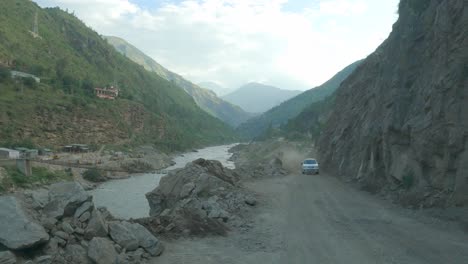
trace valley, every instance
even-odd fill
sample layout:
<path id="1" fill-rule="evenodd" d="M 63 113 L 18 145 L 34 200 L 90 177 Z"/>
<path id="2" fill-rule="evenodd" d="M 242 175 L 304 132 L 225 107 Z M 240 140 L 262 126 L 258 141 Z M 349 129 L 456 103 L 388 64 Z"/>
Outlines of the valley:
<path id="1" fill-rule="evenodd" d="M 391 263 L 408 264 L 465 263 L 468 256 L 468 7 L 465 0 L 395 0 L 394 10 L 379 2 L 364 0 L 359 7 L 322 1 L 312 5 L 295 1 L 265 2 L 167 1 L 143 4 L 138 1 L 98 1 L 88 6 L 80 1 L 30 0 L 6 0 L 0 2 L 0 210 L 0 264 L 61 264 L 298 263 Z"/>

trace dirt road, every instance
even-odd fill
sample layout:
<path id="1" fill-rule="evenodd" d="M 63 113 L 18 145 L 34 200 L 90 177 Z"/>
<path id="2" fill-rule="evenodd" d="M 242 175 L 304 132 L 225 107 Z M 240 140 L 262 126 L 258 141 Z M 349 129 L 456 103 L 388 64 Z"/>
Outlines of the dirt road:
<path id="1" fill-rule="evenodd" d="M 175 264 L 194 263 L 250 263 L 254 264 L 267 263 L 289 264 L 334 263 L 358 264 L 375 263 L 400 263 L 423 264 L 438 263 L 463 264 L 468 263 L 468 235 L 461 230 L 456 225 L 431 218 L 416 212 L 399 208 L 366 193 L 356 190 L 334 178 L 322 175 L 316 176 L 293 175 L 280 179 L 270 179 L 249 183 L 248 187 L 259 194 L 260 200 L 256 214 L 252 216 L 251 229 L 233 231 L 226 237 L 170 241 L 166 242 L 168 248 L 161 257 L 157 259 L 157 263 Z"/>

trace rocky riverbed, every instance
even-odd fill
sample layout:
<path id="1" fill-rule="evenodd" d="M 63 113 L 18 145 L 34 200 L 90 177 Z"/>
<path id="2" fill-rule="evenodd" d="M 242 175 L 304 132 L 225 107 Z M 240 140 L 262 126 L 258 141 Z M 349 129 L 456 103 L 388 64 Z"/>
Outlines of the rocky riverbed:
<path id="1" fill-rule="evenodd" d="M 68 263 L 97 263 L 101 264 L 130 263 L 144 263 L 148 260 L 161 254 L 164 248 L 161 242 L 143 226 L 137 223 L 116 219 L 104 208 L 96 208 L 91 197 L 78 182 L 64 182 L 54 184 L 42 189 L 0 197 L 0 243 L 2 247 L 0 251 L 0 263 L 15 263 L 42 264 L 55 263 L 59 264 Z"/>
<path id="2" fill-rule="evenodd" d="M 157 238 L 170 239 L 185 237 L 225 236 L 232 230 L 247 230 L 251 228 L 250 217 L 254 214 L 258 201 L 256 194 L 244 188 L 244 181 L 259 177 L 283 176 L 285 172 L 281 159 L 268 157 L 268 163 L 264 160 L 255 167 L 254 172 L 248 175 L 246 169 L 234 169 L 233 163 L 239 158 L 235 154 L 231 162 L 224 161 L 230 168 L 225 167 L 220 161 L 201 159 L 197 159 L 183 166 L 179 162 L 179 168 L 162 177 L 159 184 L 154 183 L 154 189 L 145 195 L 150 209 L 150 216 L 133 220 L 116 219 L 105 207 L 99 207 L 94 203 L 92 195 L 78 182 L 62 182 L 34 190 L 30 190 L 0 197 L 0 263 L 26 263 L 30 264 L 65 263 L 154 263 L 153 259 L 160 255 L 164 249 L 163 243 Z"/>

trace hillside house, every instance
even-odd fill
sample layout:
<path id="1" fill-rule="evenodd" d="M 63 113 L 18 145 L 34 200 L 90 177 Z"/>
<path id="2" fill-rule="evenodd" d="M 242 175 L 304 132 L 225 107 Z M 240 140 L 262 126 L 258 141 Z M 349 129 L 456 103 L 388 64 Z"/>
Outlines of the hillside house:
<path id="1" fill-rule="evenodd" d="M 0 159 L 16 159 L 20 158 L 20 151 L 6 148 L 0 148 Z"/>
<path id="2" fill-rule="evenodd" d="M 111 87 L 101 88 L 95 88 L 95 93 L 98 98 L 104 99 L 108 99 L 113 100 L 118 97 L 119 93 L 119 89 L 116 88 L 112 86 Z"/>
<path id="3" fill-rule="evenodd" d="M 32 78 L 38 83 L 40 83 L 40 78 L 34 75 L 22 72 L 16 71 L 11 71 L 11 76 L 13 79 L 20 78 Z"/>

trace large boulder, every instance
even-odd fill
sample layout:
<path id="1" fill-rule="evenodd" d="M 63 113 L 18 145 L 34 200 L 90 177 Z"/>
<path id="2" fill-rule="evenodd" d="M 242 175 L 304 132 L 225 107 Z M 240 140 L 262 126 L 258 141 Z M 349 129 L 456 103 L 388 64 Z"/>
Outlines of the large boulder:
<path id="1" fill-rule="evenodd" d="M 95 209 L 92 212 L 91 217 L 90 219 L 84 235 L 87 240 L 91 239 L 94 237 L 107 237 L 108 233 L 108 226 L 101 214 L 99 210 Z"/>
<path id="2" fill-rule="evenodd" d="M 118 263 L 118 255 L 111 240 L 107 238 L 95 237 L 90 241 L 88 249 L 88 256 L 94 263 L 99 264 L 113 264 Z"/>
<path id="3" fill-rule="evenodd" d="M 10 249 L 18 250 L 30 248 L 48 241 L 50 237 L 42 226 L 32 221 L 27 215 L 16 198 L 11 196 L 0 196 L 0 243 Z"/>
<path id="4" fill-rule="evenodd" d="M 73 216 L 75 212 L 83 203 L 92 199 L 91 195 L 89 195 L 79 183 L 75 182 L 62 182 L 51 185 L 49 191 L 49 201 L 44 208 L 44 212 L 51 217 L 59 219 L 63 217 Z"/>
<path id="5" fill-rule="evenodd" d="M 86 264 L 90 263 L 89 258 L 88 260 L 86 249 L 84 248 L 80 245 L 74 244 L 76 245 L 68 245 L 65 250 L 65 259 L 68 263 L 79 264 Z"/>
<path id="6" fill-rule="evenodd" d="M 15 256 L 12 252 L 8 251 L 0 251 L 0 264 L 16 264 L 17 262 L 17 260 Z"/>
<path id="7" fill-rule="evenodd" d="M 109 233 L 113 241 L 114 241 L 121 246 L 127 250 L 132 251 L 137 249 L 139 245 L 139 242 L 132 232 L 132 231 L 128 229 L 126 225 L 122 222 L 115 221 L 109 223 Z"/>
<path id="8" fill-rule="evenodd" d="M 150 215 L 160 215 L 165 209 L 174 207 L 176 203 L 188 197 L 207 196 L 217 195 L 221 190 L 226 190 L 234 188 L 238 178 L 234 172 L 228 169 L 223 167 L 219 161 L 215 161 L 200 159 L 188 164 L 185 168 L 170 173 L 161 179 L 158 187 L 152 191 L 146 194 L 150 207 Z"/>
<path id="9" fill-rule="evenodd" d="M 162 253 L 164 248 L 162 242 L 161 242 L 143 226 L 137 223 L 121 222 L 122 226 L 126 228 L 137 240 L 139 246 L 143 248 L 149 253 L 153 256 L 158 256 Z"/>

